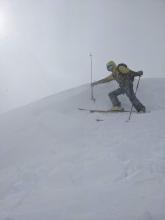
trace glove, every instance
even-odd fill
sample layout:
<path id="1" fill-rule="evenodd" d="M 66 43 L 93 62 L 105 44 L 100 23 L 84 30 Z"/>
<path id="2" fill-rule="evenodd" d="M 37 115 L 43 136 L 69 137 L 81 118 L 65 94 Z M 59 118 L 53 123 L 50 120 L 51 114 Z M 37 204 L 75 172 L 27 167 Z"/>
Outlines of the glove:
<path id="1" fill-rule="evenodd" d="M 93 87 L 98 84 L 96 83 L 98 82 L 94 82 L 90 85 Z"/>
<path id="2" fill-rule="evenodd" d="M 138 71 L 138 75 L 141 76 L 143 75 L 143 71 Z"/>

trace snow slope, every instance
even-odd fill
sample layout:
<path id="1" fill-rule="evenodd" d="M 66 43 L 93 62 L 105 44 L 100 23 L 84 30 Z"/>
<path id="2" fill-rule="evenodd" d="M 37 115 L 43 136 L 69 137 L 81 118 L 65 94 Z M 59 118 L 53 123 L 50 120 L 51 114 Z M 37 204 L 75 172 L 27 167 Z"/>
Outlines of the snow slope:
<path id="1" fill-rule="evenodd" d="M 115 83 L 108 84 L 95 87 L 94 92 L 96 99 L 96 103 L 90 102 L 90 90 L 88 85 L 73 89 L 41 100 L 35 103 L 7 113 L 0 116 L 0 220 L 115 220 L 165 220 L 165 214 L 165 168 L 165 79 L 143 79 L 138 92 L 138 96 L 151 112 L 146 114 L 133 114 L 130 122 L 126 123 L 128 113 L 107 114 L 91 113 L 76 110 L 78 107 L 111 108 L 107 93 L 116 87 Z M 125 109 L 130 109 L 130 104 L 125 97 L 121 97 Z M 97 118 L 105 121 L 97 122 Z"/>

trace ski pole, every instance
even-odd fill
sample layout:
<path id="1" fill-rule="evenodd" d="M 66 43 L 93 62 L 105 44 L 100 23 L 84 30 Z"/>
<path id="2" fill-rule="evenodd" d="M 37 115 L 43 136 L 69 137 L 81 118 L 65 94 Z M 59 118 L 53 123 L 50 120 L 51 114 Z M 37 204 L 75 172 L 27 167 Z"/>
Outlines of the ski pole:
<path id="1" fill-rule="evenodd" d="M 91 100 L 95 102 L 94 93 L 92 84 L 93 82 L 93 58 L 91 53 L 88 55 L 90 56 L 91 68 Z"/>
<path id="2" fill-rule="evenodd" d="M 127 122 L 130 121 L 132 113 L 133 107 L 133 103 L 131 107 L 131 108 Z M 140 80 L 140 75 L 138 81 L 135 92 L 135 96 L 136 94 L 139 86 Z"/>

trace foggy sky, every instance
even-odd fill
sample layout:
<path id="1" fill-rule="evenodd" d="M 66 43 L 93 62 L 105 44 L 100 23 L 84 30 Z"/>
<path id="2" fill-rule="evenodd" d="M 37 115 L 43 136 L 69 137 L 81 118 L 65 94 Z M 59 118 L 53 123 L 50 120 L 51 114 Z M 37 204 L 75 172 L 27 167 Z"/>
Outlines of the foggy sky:
<path id="1" fill-rule="evenodd" d="M 165 46 L 164 42 L 165 36 L 164 24 L 165 18 L 165 0 L 57 0 L 0 0 L 0 112 L 6 111 L 15 107 L 26 104 L 54 93 L 86 83 L 90 82 L 90 64 L 89 53 L 93 53 L 94 67 L 94 79 L 99 79 L 104 77 L 108 74 L 105 67 L 106 62 L 112 59 L 118 63 L 122 62 L 126 63 L 129 67 L 135 70 L 143 70 L 145 77 L 164 77 L 165 64 L 164 60 L 165 54 Z"/>

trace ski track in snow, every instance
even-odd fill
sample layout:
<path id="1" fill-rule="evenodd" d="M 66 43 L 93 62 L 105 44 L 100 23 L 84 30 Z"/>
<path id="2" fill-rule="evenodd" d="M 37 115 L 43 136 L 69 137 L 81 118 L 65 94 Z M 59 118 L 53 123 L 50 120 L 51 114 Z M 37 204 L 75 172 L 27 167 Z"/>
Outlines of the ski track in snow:
<path id="1" fill-rule="evenodd" d="M 88 85 L 73 89 L 45 99 L 19 109 L 14 110 L 0 116 L 0 220 L 70 220 L 107 220 L 111 219 L 116 220 L 165 220 L 165 214 L 164 206 L 165 200 L 165 131 L 165 97 L 159 96 L 165 89 L 165 80 L 155 79 L 159 86 L 151 79 L 145 79 L 141 84 L 138 95 L 152 112 L 145 114 L 133 114 L 130 122 L 126 123 L 128 113 L 108 114 L 92 113 L 79 111 L 78 107 L 110 108 L 110 103 L 107 97 L 108 91 L 116 86 L 114 82 L 112 88 L 108 86 L 99 86 L 93 90 L 96 97 L 96 103 L 92 103 L 89 98 L 90 90 Z M 128 110 L 131 106 L 125 97 L 120 98 Z M 104 119 L 98 123 L 95 119 Z"/>

